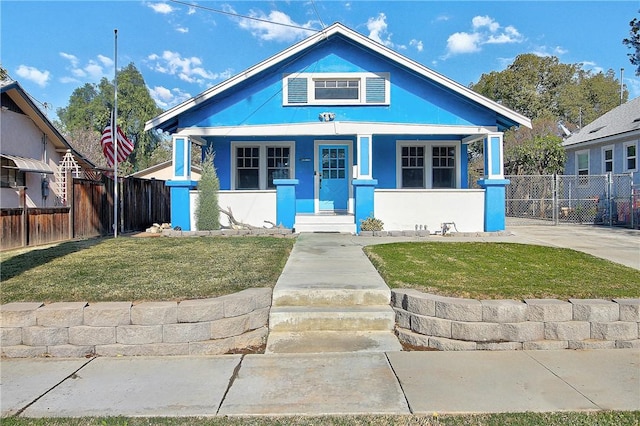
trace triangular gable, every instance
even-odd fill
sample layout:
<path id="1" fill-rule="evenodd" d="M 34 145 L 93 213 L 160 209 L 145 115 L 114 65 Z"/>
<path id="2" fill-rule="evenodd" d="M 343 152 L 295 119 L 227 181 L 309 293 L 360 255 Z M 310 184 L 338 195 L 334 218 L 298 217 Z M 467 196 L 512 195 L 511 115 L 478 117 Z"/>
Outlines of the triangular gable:
<path id="1" fill-rule="evenodd" d="M 70 149 L 75 157 L 79 159 L 87 168 L 95 169 L 95 165 L 90 161 L 75 150 L 42 112 L 33 102 L 29 96 L 20 85 L 17 81 L 4 81 L 0 83 L 0 93 L 7 95 L 11 100 L 20 110 L 24 114 L 30 118 L 33 122 L 42 132 L 46 134 L 48 139 L 59 149 Z"/>
<path id="2" fill-rule="evenodd" d="M 386 47 L 379 43 L 344 26 L 339 23 L 335 24 L 303 40 L 283 51 L 234 76 L 190 99 L 168 110 L 145 124 L 145 131 L 159 127 L 166 131 L 175 131 L 177 127 L 177 120 L 178 116 L 230 89 L 250 79 L 276 65 L 316 45 L 325 39 L 337 35 L 341 35 L 354 42 L 381 55 L 386 58 L 432 81 L 461 96 L 494 112 L 499 116 L 504 118 L 504 122 L 531 128 L 531 121 L 526 117 L 504 106 L 485 97 L 462 85 Z"/>

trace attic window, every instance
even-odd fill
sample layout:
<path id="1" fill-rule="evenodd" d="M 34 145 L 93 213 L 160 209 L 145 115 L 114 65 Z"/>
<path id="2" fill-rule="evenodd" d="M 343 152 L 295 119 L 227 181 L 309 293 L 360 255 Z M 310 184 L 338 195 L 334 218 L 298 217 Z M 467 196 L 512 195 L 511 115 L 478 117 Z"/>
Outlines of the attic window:
<path id="1" fill-rule="evenodd" d="M 589 130 L 589 134 L 592 134 L 597 132 L 601 130 L 605 127 L 607 126 L 601 126 L 599 127 L 598 127 L 590 131 Z"/>
<path id="2" fill-rule="evenodd" d="M 380 73 L 346 72 L 344 73 L 302 73 L 291 75 L 285 75 L 283 81 L 283 105 L 355 105 L 388 105 L 390 101 L 389 73 Z"/>

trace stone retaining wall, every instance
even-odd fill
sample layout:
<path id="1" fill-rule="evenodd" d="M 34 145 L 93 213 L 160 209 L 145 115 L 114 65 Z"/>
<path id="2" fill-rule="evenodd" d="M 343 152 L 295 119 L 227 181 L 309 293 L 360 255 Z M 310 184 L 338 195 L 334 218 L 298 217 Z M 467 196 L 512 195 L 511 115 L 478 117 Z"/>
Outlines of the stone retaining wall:
<path id="1" fill-rule="evenodd" d="M 396 313 L 396 330 L 400 341 L 413 346 L 443 350 L 500 350 L 640 348 L 640 299 L 615 299 L 611 301 L 596 299 L 572 299 L 564 301 L 550 299 L 502 300 L 480 300 L 445 297 L 424 293 L 410 289 L 392 290 L 392 305 Z"/>
<path id="2" fill-rule="evenodd" d="M 0 344 L 2 357 L 32 357 L 36 356 L 77 357 L 92 355 L 111 356 L 154 355 L 190 355 L 223 354 L 233 350 L 259 346 L 266 342 L 268 321 L 272 292 L 271 288 L 255 288 L 216 298 L 175 302 L 147 302 L 136 304 L 129 302 L 102 302 L 89 304 L 85 302 L 33 303 L 11 303 L 0 306 Z"/>

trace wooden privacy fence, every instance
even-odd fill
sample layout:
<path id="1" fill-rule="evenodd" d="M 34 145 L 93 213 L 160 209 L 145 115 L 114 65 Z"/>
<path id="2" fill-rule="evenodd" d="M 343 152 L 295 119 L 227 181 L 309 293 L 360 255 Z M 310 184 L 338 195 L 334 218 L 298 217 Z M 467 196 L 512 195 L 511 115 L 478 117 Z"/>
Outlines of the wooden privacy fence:
<path id="1" fill-rule="evenodd" d="M 27 246 L 32 246 L 78 238 L 86 238 L 110 235 L 113 231 L 113 180 L 103 176 L 100 181 L 74 178 L 68 195 L 71 205 L 65 207 L 43 208 L 17 208 L 1 209 L 0 220 L 0 245 L 3 250 Z M 163 181 L 132 178 L 125 178 L 120 180 L 119 191 L 119 232 L 125 233 L 143 230 L 154 223 L 170 222 L 170 190 Z M 24 190 L 21 190 L 21 205 L 26 206 Z"/>

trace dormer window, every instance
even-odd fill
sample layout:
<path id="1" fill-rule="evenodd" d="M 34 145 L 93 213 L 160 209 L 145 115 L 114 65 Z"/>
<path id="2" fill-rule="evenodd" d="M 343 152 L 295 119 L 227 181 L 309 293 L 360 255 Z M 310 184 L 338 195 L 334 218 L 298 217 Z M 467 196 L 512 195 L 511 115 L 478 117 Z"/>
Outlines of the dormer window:
<path id="1" fill-rule="evenodd" d="M 302 73 L 285 75 L 283 82 L 283 105 L 288 106 L 313 105 L 386 105 L 390 103 L 389 73 L 358 73 Z"/>

